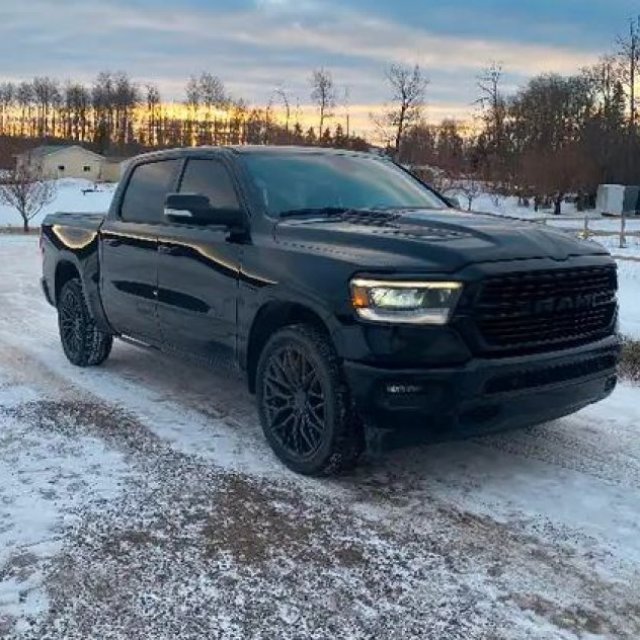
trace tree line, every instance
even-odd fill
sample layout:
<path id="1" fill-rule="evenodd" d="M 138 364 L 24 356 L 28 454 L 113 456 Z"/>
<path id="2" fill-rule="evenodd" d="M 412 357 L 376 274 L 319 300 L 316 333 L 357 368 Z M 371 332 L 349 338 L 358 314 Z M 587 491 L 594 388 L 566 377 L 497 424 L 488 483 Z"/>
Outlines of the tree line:
<path id="1" fill-rule="evenodd" d="M 336 87 L 330 72 L 324 69 L 316 69 L 309 79 L 310 97 L 319 109 L 319 126 L 302 126 L 299 111 L 292 115 L 291 100 L 283 87 L 275 89 L 270 103 L 264 107 L 252 107 L 244 99 L 232 97 L 220 78 L 208 72 L 190 78 L 186 83 L 183 102 L 175 104 L 164 102 L 156 84 L 137 84 L 124 72 L 100 72 L 91 85 L 73 81 L 62 82 L 52 77 L 40 77 L 18 83 L 6 82 L 0 84 L 0 135 L 27 138 L 64 140 L 91 145 L 102 153 L 144 148 L 202 145 L 245 144 L 321 144 L 352 148 L 368 148 L 366 141 L 349 130 L 349 119 L 332 127 L 325 126 L 336 104 Z"/>
<path id="2" fill-rule="evenodd" d="M 390 64 L 383 77 L 388 101 L 371 116 L 376 138 L 393 157 L 444 189 L 452 188 L 464 195 L 470 205 L 480 191 L 517 195 L 537 206 L 554 206 L 556 213 L 567 196 L 576 197 L 580 208 L 590 205 L 599 183 L 640 184 L 640 133 L 636 87 L 640 62 L 640 18 L 629 23 L 628 30 L 618 38 L 613 53 L 603 56 L 598 63 L 568 76 L 541 74 L 510 95 L 504 89 L 505 70 L 499 62 L 490 63 L 477 79 L 476 115 L 472 124 L 446 120 L 434 126 L 424 117 L 430 79 L 419 65 Z M 182 102 L 167 105 L 155 84 L 138 85 L 125 73 L 101 72 L 91 85 L 41 76 L 25 82 L 0 84 L 0 135 L 65 140 L 88 144 L 100 152 L 210 144 L 301 144 L 366 149 L 371 145 L 364 138 L 354 135 L 350 125 L 348 89 L 339 90 L 330 69 L 317 68 L 309 75 L 308 98 L 317 108 L 317 123 L 303 126 L 298 99 L 281 86 L 274 89 L 268 105 L 256 108 L 241 98 L 231 96 L 220 78 L 206 71 L 187 80 Z"/>
<path id="3" fill-rule="evenodd" d="M 490 190 L 497 194 L 519 195 L 523 203 L 531 202 L 536 206 L 553 206 L 555 213 L 559 213 L 562 201 L 569 196 L 576 199 L 579 210 L 593 204 L 598 184 L 606 183 L 640 184 L 640 128 L 638 124 L 637 84 L 640 61 L 640 18 L 629 22 L 628 32 L 618 38 L 614 52 L 604 56 L 595 64 L 568 76 L 549 73 L 534 77 L 514 94 L 509 95 L 503 90 L 504 70 L 499 62 L 490 63 L 477 79 L 477 115 L 473 134 L 465 135 L 455 121 L 446 121 L 436 127 L 428 124 L 420 117 L 427 83 L 419 83 L 410 125 L 392 147 L 402 162 L 427 169 L 427 175 L 445 188 L 452 187 L 469 199 L 469 207 L 478 192 Z M 404 78 L 401 94 L 410 95 L 409 89 L 417 83 Z"/>

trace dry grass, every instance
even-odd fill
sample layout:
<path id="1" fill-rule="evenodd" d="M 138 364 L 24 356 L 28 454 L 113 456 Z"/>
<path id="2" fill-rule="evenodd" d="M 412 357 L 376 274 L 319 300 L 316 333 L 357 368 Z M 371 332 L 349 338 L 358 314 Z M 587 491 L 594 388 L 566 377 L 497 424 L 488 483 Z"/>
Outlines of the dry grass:
<path id="1" fill-rule="evenodd" d="M 624 378 L 637 382 L 640 381 L 640 341 L 626 339 L 623 341 L 622 356 L 620 366 L 620 375 Z"/>
<path id="2" fill-rule="evenodd" d="M 21 226 L 0 226 L 0 234 L 25 235 L 35 235 L 39 233 L 40 229 L 40 225 L 36 225 L 29 230 L 28 234 L 25 234 Z"/>

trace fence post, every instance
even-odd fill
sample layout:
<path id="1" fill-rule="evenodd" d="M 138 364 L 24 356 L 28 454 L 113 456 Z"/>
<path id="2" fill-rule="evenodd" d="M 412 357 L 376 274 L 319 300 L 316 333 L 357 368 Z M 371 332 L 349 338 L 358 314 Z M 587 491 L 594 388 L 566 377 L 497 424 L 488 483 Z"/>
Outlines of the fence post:
<path id="1" fill-rule="evenodd" d="M 585 240 L 589 238 L 590 234 L 589 229 L 589 219 L 587 214 L 585 214 L 584 221 L 583 237 Z"/>
<path id="2" fill-rule="evenodd" d="M 626 248 L 626 215 L 624 210 L 621 215 L 621 220 L 620 239 L 619 248 Z"/>

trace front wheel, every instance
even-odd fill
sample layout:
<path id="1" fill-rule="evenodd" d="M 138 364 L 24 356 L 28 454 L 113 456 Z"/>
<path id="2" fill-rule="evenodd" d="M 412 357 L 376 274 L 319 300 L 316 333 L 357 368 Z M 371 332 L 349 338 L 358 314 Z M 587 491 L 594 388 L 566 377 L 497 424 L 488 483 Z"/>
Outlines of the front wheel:
<path id="1" fill-rule="evenodd" d="M 102 364 L 110 354 L 113 342 L 113 337 L 98 330 L 86 304 L 81 281 L 77 279 L 71 279 L 63 285 L 59 295 L 57 307 L 59 331 L 62 345 L 65 355 L 72 364 L 82 367 L 95 366 Z"/>
<path id="2" fill-rule="evenodd" d="M 332 345 L 323 333 L 308 325 L 296 325 L 279 330 L 269 341 L 262 352 L 257 369 L 257 399 L 260 418 L 266 438 L 276 454 L 289 468 L 304 475 L 327 476 L 354 466 L 363 449 L 362 425 L 352 407 L 339 360 Z"/>

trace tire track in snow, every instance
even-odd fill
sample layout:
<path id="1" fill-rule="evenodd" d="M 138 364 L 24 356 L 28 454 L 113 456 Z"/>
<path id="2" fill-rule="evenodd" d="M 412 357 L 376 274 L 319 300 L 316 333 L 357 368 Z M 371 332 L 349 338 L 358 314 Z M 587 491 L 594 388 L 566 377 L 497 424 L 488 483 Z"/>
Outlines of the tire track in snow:
<path id="1" fill-rule="evenodd" d="M 58 346 L 54 312 L 43 301 L 37 285 L 37 258 L 25 260 L 11 247 L 0 255 L 2 269 L 10 269 L 19 283 L 0 282 L 0 392 L 19 413 L 12 418 L 27 451 L 42 445 L 40 459 L 55 467 L 60 458 L 41 444 L 54 436 L 66 452 L 75 442 L 100 441 L 104 451 L 126 457 L 126 489 L 97 508 L 78 507 L 76 525 L 57 535 L 64 544 L 46 563 L 49 595 L 56 607 L 52 618 L 34 621 L 31 638 L 87 637 L 93 623 L 100 639 L 131 637 L 147 631 L 147 637 L 246 637 L 248 626 L 256 637 L 318 637 L 549 638 L 591 633 L 630 639 L 640 636 L 637 590 L 639 561 L 632 525 L 637 519 L 634 467 L 623 467 L 609 437 L 622 441 L 632 462 L 638 453 L 630 414 L 603 430 L 604 414 L 617 406 L 617 399 L 571 420 L 572 438 L 566 437 L 565 421 L 525 434 L 513 434 L 398 453 L 345 479 L 317 482 L 294 477 L 276 463 L 263 441 L 251 400 L 229 373 L 211 372 L 119 345 L 105 369 L 81 372 L 66 363 Z M 618 548 L 610 548 L 606 532 L 589 533 L 586 518 L 592 508 L 594 520 L 602 512 L 614 534 L 628 525 L 629 540 L 618 539 Z M 589 493 L 594 505 L 586 505 L 573 521 L 564 510 Z M 13 454 L 27 476 L 35 466 Z M 549 431 L 558 425 L 564 436 L 557 442 Z M 608 469 L 599 463 L 611 455 Z"/>
<path id="2" fill-rule="evenodd" d="M 12 415 L 40 430 L 69 438 L 100 437 L 109 448 L 133 457 L 137 472 L 130 476 L 125 494 L 102 509 L 80 512 L 81 525 L 71 531 L 64 551 L 53 565 L 47 582 L 57 613 L 46 621 L 46 628 L 64 623 L 72 638 L 90 618 L 102 637 L 123 637 L 143 623 L 157 638 L 182 620 L 166 593 L 154 587 L 163 583 L 173 598 L 185 590 L 196 609 L 188 609 L 193 623 L 181 637 L 212 637 L 224 631 L 207 612 L 213 601 L 232 637 L 244 637 L 250 627 L 266 637 L 291 613 L 310 627 L 331 633 L 333 619 L 354 638 L 372 634 L 390 638 L 399 628 L 406 637 L 424 637 L 425 628 L 435 629 L 434 638 L 480 638 L 513 625 L 521 637 L 546 637 L 540 634 L 524 635 L 531 614 L 567 633 L 587 625 L 622 636 L 636 623 L 630 592 L 622 585 L 599 580 L 588 560 L 491 519 L 463 512 L 422 490 L 422 511 L 409 514 L 395 508 L 393 495 L 371 502 L 370 486 L 349 479 L 317 487 L 280 471 L 280 478 L 262 479 L 215 466 L 208 458 L 175 450 L 172 442 L 160 439 L 148 425 L 154 415 L 142 419 L 84 390 L 69 385 L 67 379 L 21 350 L 3 347 L 0 354 L 19 368 L 12 371 L 13 385 L 35 387 L 44 398 L 56 393 L 56 400 L 25 400 L 17 404 Z M 225 591 L 210 576 L 236 576 Z M 317 593 L 340 593 L 339 600 L 319 603 Z M 281 593 L 280 609 L 273 611 L 272 593 Z M 239 612 L 234 604 L 237 599 L 252 604 Z M 34 620 L 31 631 L 40 635 L 44 629 Z M 114 629 L 113 607 L 119 607 L 119 621 Z M 572 593 L 580 593 L 580 605 L 572 601 Z M 129 579 L 122 574 L 124 553 Z M 337 602 L 352 603 L 345 611 Z M 163 579 L 155 572 L 161 566 Z"/>

